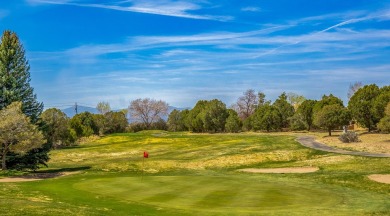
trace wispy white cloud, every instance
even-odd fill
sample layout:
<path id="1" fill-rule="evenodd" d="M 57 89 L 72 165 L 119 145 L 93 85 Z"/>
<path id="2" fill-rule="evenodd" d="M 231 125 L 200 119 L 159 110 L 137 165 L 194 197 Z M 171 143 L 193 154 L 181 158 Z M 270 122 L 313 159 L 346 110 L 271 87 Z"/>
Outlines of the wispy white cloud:
<path id="1" fill-rule="evenodd" d="M 363 28 L 355 28 L 354 24 L 362 22 L 380 22 L 388 19 L 388 12 L 371 13 L 361 11 L 353 13 L 324 15 L 302 19 L 304 23 L 321 21 L 335 23 L 325 27 L 316 27 L 294 34 L 285 34 L 285 30 L 295 27 L 299 22 L 294 25 L 283 25 L 271 28 L 244 32 L 217 32 L 189 35 L 157 36 L 130 36 L 121 43 L 95 44 L 85 45 L 55 53 L 31 53 L 32 57 L 31 61 L 42 61 L 45 57 L 69 61 L 65 63 L 63 75 L 67 79 L 58 79 L 59 84 L 50 89 L 65 97 L 75 96 L 80 92 L 89 92 L 82 99 L 91 104 L 103 99 L 120 105 L 138 97 L 151 97 L 167 100 L 170 104 L 178 106 L 192 106 L 197 100 L 219 98 L 226 102 L 235 100 L 241 92 L 248 88 L 254 88 L 264 91 L 270 99 L 276 98 L 282 90 L 299 92 L 309 98 L 318 99 L 328 89 L 337 92 L 346 92 L 350 80 L 363 80 L 368 83 L 386 84 L 390 77 L 390 64 L 382 59 L 389 54 L 390 40 L 390 30 L 367 25 Z M 79 77 L 83 70 L 94 71 L 96 75 Z M 121 53 L 120 57 L 107 59 L 107 54 Z M 71 71 L 76 71 L 79 75 L 71 77 Z"/>
<path id="2" fill-rule="evenodd" d="M 123 43 L 115 44 L 85 45 L 67 50 L 66 53 L 70 55 L 76 55 L 93 56 L 110 53 L 128 52 L 137 50 L 150 49 L 162 47 L 196 46 L 207 45 L 230 44 L 252 44 L 251 40 L 251 37 L 265 35 L 288 28 L 290 26 L 281 26 L 275 27 L 253 31 L 235 33 L 237 32 L 220 32 L 204 34 L 169 36 L 138 36 L 127 38 L 129 39 Z"/>
<path id="3" fill-rule="evenodd" d="M 120 64 L 129 67 L 136 67 L 140 64 L 147 68 L 164 69 L 171 67 L 179 67 L 183 64 L 187 65 L 187 70 L 193 65 L 192 71 L 198 71 L 204 64 L 209 63 L 206 68 L 210 70 L 223 71 L 217 67 L 224 65 L 233 65 L 237 62 L 245 63 L 250 62 L 254 63 L 260 59 L 266 59 L 282 55 L 286 57 L 314 53 L 324 55 L 312 61 L 317 62 L 340 62 L 367 57 L 369 51 L 390 46 L 390 41 L 386 40 L 390 37 L 390 30 L 381 30 L 371 29 L 360 31 L 339 28 L 335 31 L 317 33 L 314 37 L 311 33 L 300 35 L 273 35 L 277 29 L 235 33 L 231 32 L 181 36 L 140 36 L 129 38 L 124 43 L 106 44 L 86 45 L 55 53 L 33 53 L 31 61 L 57 60 L 66 60 L 75 65 L 92 65 L 106 61 L 113 65 Z M 294 60 L 285 57 L 283 61 L 260 62 L 263 66 L 273 64 L 297 64 L 304 63 L 302 59 Z M 125 59 L 105 59 L 106 54 L 121 53 L 130 56 Z M 138 51 L 147 51 L 151 53 L 146 56 L 137 54 Z M 295 41 L 303 41 L 293 46 L 289 45 Z M 337 49 L 338 57 L 332 54 Z M 210 47 L 203 50 L 204 45 Z M 156 54 L 154 50 L 160 50 Z"/>
<path id="4" fill-rule="evenodd" d="M 350 12 L 343 14 L 331 14 L 319 16 L 305 18 L 292 22 L 295 23 L 305 21 L 321 20 L 326 19 L 333 18 L 341 16 L 345 17 L 349 17 L 358 15 L 360 17 L 354 18 L 350 18 L 346 20 L 333 25 L 321 30 L 313 32 L 309 34 L 305 35 L 299 39 L 292 40 L 286 43 L 272 49 L 265 53 L 262 53 L 256 56 L 259 57 L 264 57 L 262 56 L 273 54 L 284 48 L 289 46 L 293 46 L 302 43 L 306 43 L 315 40 L 319 40 L 323 41 L 324 38 L 328 38 L 330 40 L 336 40 L 340 37 L 324 37 L 323 33 L 348 25 L 356 23 L 368 21 L 377 20 L 381 21 L 390 19 L 390 10 L 385 10 L 381 11 L 368 13 L 365 13 L 361 11 L 355 12 Z M 385 30 L 386 34 L 388 35 L 388 31 Z M 359 34 L 355 34 L 354 36 Z M 350 36 L 352 35 L 347 35 Z"/>
<path id="5" fill-rule="evenodd" d="M 137 0 L 127 1 L 122 1 L 112 2 L 109 4 L 84 3 L 79 1 L 65 0 L 27 0 L 31 3 L 40 4 L 46 4 L 69 5 L 83 7 L 88 7 L 122 11 L 140 13 L 159 15 L 193 19 L 213 20 L 220 21 L 228 21 L 234 18 L 230 16 L 217 16 L 205 14 L 196 14 L 195 11 L 202 9 L 202 6 L 193 2 L 187 1 L 158 0 L 148 1 Z"/>
<path id="6" fill-rule="evenodd" d="M 241 8 L 241 11 L 248 12 L 258 12 L 262 10 L 258 7 L 243 7 L 245 8 Z"/>

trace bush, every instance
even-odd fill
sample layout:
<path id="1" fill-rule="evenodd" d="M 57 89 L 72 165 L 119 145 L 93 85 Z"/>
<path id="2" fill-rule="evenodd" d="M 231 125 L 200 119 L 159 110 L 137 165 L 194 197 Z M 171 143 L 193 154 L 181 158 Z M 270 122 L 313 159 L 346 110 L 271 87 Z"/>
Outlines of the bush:
<path id="1" fill-rule="evenodd" d="M 343 133 L 343 134 L 339 136 L 339 140 L 343 142 L 343 143 L 360 142 L 359 137 L 358 139 L 358 134 L 354 132 L 349 131 L 345 133 Z"/>
<path id="2" fill-rule="evenodd" d="M 383 133 L 390 133 L 390 102 L 389 102 L 385 110 L 385 115 L 380 121 L 378 124 L 378 129 Z"/>
<path id="3" fill-rule="evenodd" d="M 126 130 L 128 132 L 130 132 L 135 133 L 143 130 L 147 130 L 147 126 L 145 124 L 137 122 L 134 122 L 130 124 L 129 125 Z"/>
<path id="4" fill-rule="evenodd" d="M 381 119 L 378 125 L 378 129 L 383 133 L 390 133 L 390 116 L 385 116 L 385 117 Z"/>

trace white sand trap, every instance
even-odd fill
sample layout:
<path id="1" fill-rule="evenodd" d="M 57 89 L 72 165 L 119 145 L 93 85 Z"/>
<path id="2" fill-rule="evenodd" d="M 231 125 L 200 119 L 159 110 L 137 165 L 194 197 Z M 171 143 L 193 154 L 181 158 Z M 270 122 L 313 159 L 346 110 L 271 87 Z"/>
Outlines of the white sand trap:
<path id="1" fill-rule="evenodd" d="M 317 171 L 320 169 L 317 167 L 288 167 L 286 168 L 266 168 L 260 169 L 254 168 L 240 169 L 239 171 L 245 172 L 256 173 L 277 173 L 281 174 L 286 173 L 308 173 Z"/>
<path id="2" fill-rule="evenodd" d="M 0 183 L 16 182 L 22 182 L 35 181 L 42 180 L 44 179 L 32 178 L 2 178 L 1 180 L 0 178 Z"/>
<path id="3" fill-rule="evenodd" d="M 370 175 L 367 177 L 371 180 L 382 183 L 389 184 L 390 184 L 390 174 L 372 174 L 374 175 Z"/>
<path id="4" fill-rule="evenodd" d="M 0 183 L 18 182 L 22 182 L 37 181 L 46 179 L 59 177 L 61 176 L 65 176 L 78 173 L 80 172 L 62 172 L 60 173 L 41 173 L 33 175 L 21 177 L 14 177 L 4 178 L 0 178 Z"/>

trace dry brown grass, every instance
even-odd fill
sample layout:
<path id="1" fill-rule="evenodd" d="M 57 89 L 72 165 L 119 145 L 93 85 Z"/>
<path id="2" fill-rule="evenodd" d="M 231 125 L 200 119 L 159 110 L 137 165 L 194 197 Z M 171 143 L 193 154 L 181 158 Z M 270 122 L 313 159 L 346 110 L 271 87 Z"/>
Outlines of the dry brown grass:
<path id="1" fill-rule="evenodd" d="M 341 142 L 338 138 L 341 134 L 341 130 L 336 132 L 333 132 L 331 137 L 324 134 L 319 134 L 321 133 L 316 134 L 318 138 L 317 140 L 322 143 L 335 147 L 348 150 L 367 152 L 378 153 L 390 153 L 390 135 L 388 134 L 367 133 L 366 131 L 357 131 L 359 138 L 362 142 L 350 143 L 345 143 Z"/>
<path id="2" fill-rule="evenodd" d="M 356 151 L 376 153 L 390 153 L 390 134 L 368 133 L 367 130 L 362 129 L 354 131 L 358 133 L 361 142 L 351 143 L 343 143 L 338 139 L 342 132 L 341 130 L 337 131 L 332 131 L 332 136 L 328 137 L 328 132 L 309 132 L 305 131 L 297 132 L 283 132 L 261 133 L 255 133 L 258 134 L 273 135 L 277 136 L 281 135 L 304 136 L 313 136 L 317 137 L 316 140 L 327 145 L 338 148 L 347 150 Z"/>

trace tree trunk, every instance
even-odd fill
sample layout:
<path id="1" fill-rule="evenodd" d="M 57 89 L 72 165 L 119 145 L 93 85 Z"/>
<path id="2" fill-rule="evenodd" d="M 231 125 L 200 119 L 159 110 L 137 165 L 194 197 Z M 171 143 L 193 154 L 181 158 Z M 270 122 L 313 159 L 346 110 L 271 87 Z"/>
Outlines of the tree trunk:
<path id="1" fill-rule="evenodd" d="M 328 129 L 329 136 L 331 136 L 331 128 Z"/>

